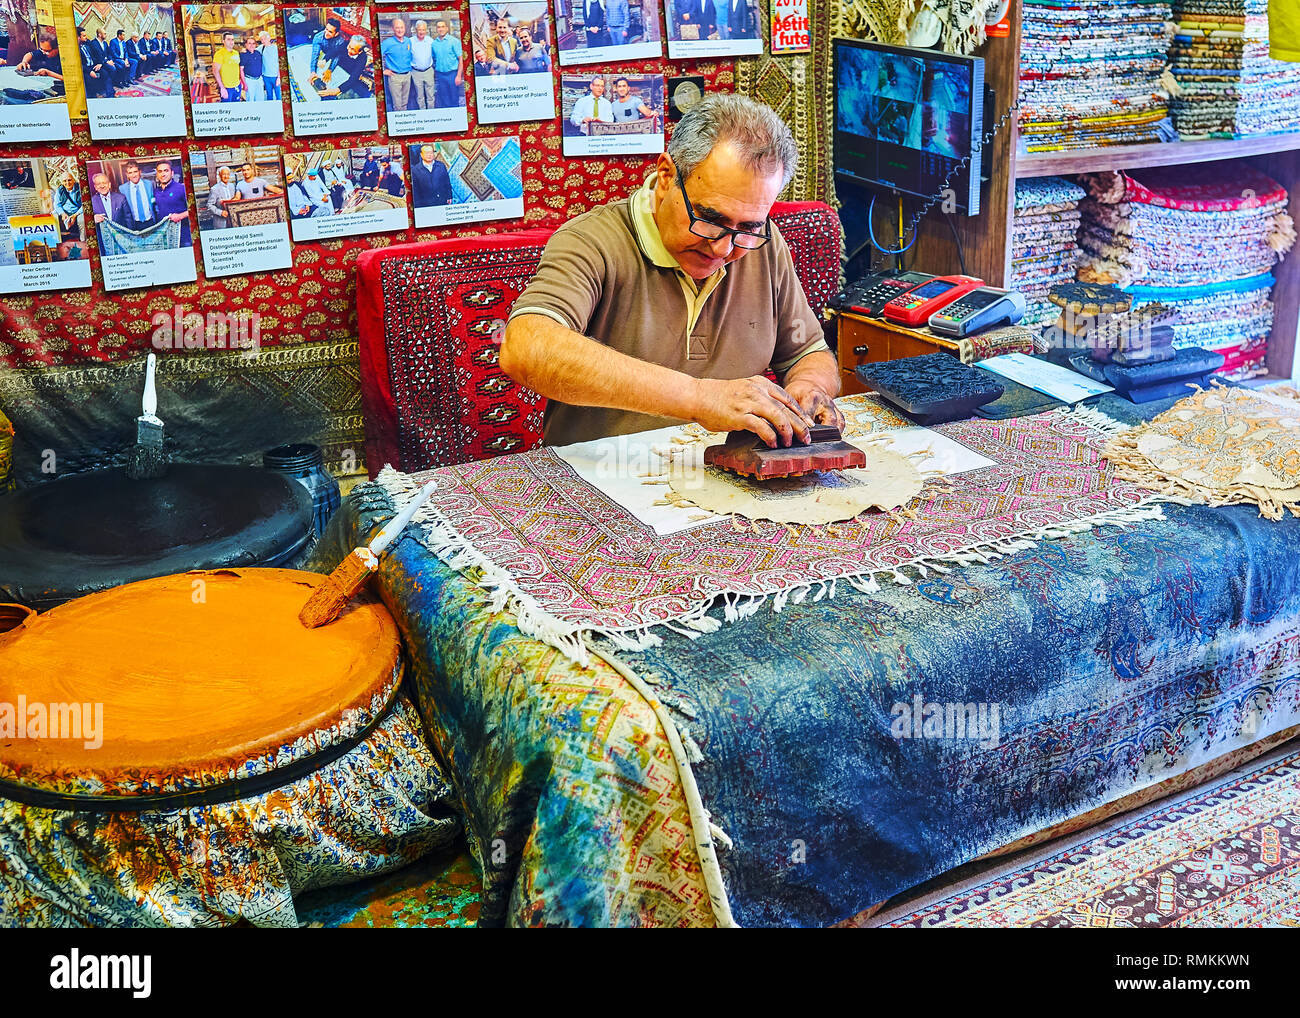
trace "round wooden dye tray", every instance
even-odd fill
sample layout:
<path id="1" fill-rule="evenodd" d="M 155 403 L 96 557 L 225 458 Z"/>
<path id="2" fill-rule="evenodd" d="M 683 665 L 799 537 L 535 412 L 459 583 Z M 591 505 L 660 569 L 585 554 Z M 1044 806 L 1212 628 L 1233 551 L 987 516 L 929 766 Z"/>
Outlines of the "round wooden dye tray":
<path id="1" fill-rule="evenodd" d="M 401 680 L 400 636 L 385 606 L 363 594 L 332 624 L 308 631 L 296 616 L 322 574 L 278 569 L 195 571 L 143 581 L 69 602 L 0 635 L 0 709 L 25 705 L 28 718 L 35 704 L 51 718 L 62 705 L 102 705 L 102 746 L 93 739 L 40 737 L 0 729 L 0 797 L 51 808 L 120 811 L 175 808 L 246 797 L 279 786 L 322 767 L 360 742 L 387 713 Z"/>
<path id="2" fill-rule="evenodd" d="M 0 601 L 14 601 L 44 610 L 80 596 L 138 580 L 196 569 L 291 564 L 312 538 L 312 499 L 301 485 L 279 474 L 257 468 L 219 465 L 173 464 L 162 479 L 132 482 L 122 470 L 103 470 L 73 475 L 0 498 Z"/>

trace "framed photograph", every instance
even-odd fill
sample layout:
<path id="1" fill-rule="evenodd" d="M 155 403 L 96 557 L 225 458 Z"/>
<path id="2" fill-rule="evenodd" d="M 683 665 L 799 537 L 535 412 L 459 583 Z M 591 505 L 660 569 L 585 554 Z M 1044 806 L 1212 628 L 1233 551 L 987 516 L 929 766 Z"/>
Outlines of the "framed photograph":
<path id="1" fill-rule="evenodd" d="M 197 276 L 192 247 L 189 194 L 185 185 L 183 159 L 178 150 L 126 159 L 88 159 L 86 166 L 91 187 L 90 206 L 106 289 L 112 291 L 195 281 Z"/>
<path id="2" fill-rule="evenodd" d="M 182 6 L 182 23 L 188 57 L 188 75 L 195 137 L 255 133 L 283 133 L 284 122 L 280 76 L 278 19 L 274 5 L 186 5 Z"/>
<path id="3" fill-rule="evenodd" d="M 0 160 L 0 293 L 26 293 L 89 287 L 91 283 L 89 248 L 83 213 L 84 195 L 80 182 L 79 167 L 73 155 Z"/>
<path id="4" fill-rule="evenodd" d="M 311 135 L 338 133 L 360 134 L 378 131 L 378 107 L 375 91 L 379 70 L 374 58 L 373 36 L 367 7 L 284 7 L 283 16 L 294 134 Z"/>
<path id="5" fill-rule="evenodd" d="M 187 134 L 182 77 L 176 42 L 174 13 L 171 4 L 116 3 L 112 4 L 74 2 L 73 9 L 91 135 L 94 140 L 166 137 L 182 138 Z"/>
<path id="6" fill-rule="evenodd" d="M 0 25 L 4 26 L 5 35 L 0 37 L 0 129 L 0 143 L 19 142 L 41 142 L 71 139 L 71 130 L 63 61 L 53 17 L 47 5 L 37 5 L 36 0 L 0 0 Z"/>
<path id="7" fill-rule="evenodd" d="M 292 260 L 281 152 L 277 146 L 246 146 L 190 152 L 191 170 L 205 273 L 211 278 L 291 268 Z"/>
<path id="8" fill-rule="evenodd" d="M 367 147 L 316 150 L 284 155 L 286 192 L 294 242 L 304 242 L 344 236 L 403 230 L 409 226 L 407 181 L 403 161 L 404 149 L 398 145 L 372 145 Z"/>
<path id="9" fill-rule="evenodd" d="M 469 69 L 460 14 L 455 11 L 396 8 L 379 12 L 380 56 L 384 86 L 388 133 L 395 136 L 425 133 L 465 132 L 468 128 L 466 89 Z"/>
<path id="10" fill-rule="evenodd" d="M 583 156 L 629 154 L 657 154 L 664 150 L 665 81 L 664 75 L 609 73 L 562 75 L 562 109 L 563 151 L 566 156 Z"/>
<path id="11" fill-rule="evenodd" d="M 565 66 L 662 57 L 659 0 L 555 0 L 555 15 L 560 65 Z"/>
<path id="12" fill-rule="evenodd" d="M 547 3 L 536 0 L 524 2 L 490 3 L 469 3 L 478 123 L 485 124 L 552 119 L 555 115 L 555 101 L 552 75 L 553 55 L 549 9 Z"/>
<path id="13" fill-rule="evenodd" d="M 668 34 L 670 59 L 683 60 L 729 56 L 757 55 L 763 52 L 762 14 L 756 0 L 666 0 L 666 22 Z"/>
<path id="14" fill-rule="evenodd" d="M 409 158 L 412 202 L 416 228 L 425 228 L 501 219 L 519 218 L 524 215 L 520 140 L 516 137 L 489 137 L 456 141 L 430 142 L 410 145 Z"/>

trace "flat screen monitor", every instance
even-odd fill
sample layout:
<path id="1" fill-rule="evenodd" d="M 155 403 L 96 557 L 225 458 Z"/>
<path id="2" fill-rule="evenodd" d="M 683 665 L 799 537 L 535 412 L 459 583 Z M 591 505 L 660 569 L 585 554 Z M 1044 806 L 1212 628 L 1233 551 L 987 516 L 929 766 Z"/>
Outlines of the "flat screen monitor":
<path id="1" fill-rule="evenodd" d="M 981 160 L 973 145 L 983 132 L 984 86 L 984 59 L 915 48 L 889 46 L 858 40 L 835 39 L 835 172 L 838 181 L 888 188 L 925 199 L 939 194 L 947 177 L 969 153 L 971 160 L 950 182 L 956 207 L 974 215 L 979 211 Z"/>

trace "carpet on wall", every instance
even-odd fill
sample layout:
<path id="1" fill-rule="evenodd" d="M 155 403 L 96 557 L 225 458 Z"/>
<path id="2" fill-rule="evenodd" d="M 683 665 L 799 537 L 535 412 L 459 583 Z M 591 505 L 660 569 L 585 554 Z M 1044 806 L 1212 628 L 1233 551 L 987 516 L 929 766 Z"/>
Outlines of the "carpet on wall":
<path id="1" fill-rule="evenodd" d="M 809 10 L 812 50 L 808 53 L 774 57 L 770 53 L 770 0 L 759 0 L 765 43 L 762 56 L 737 60 L 735 67 L 735 90 L 773 108 L 793 130 L 800 157 L 798 172 L 780 197 L 787 201 L 823 201 L 838 207 L 832 175 L 833 145 L 833 103 L 831 42 L 835 20 L 828 4 L 810 3 Z"/>
<path id="2" fill-rule="evenodd" d="M 1039 927 L 1064 928 L 1237 927 L 1300 927 L 1300 744 L 1294 739 L 1270 753 L 1196 789 L 1125 814 L 1070 839 L 1009 858 L 972 863 L 861 925 L 888 927 Z"/>

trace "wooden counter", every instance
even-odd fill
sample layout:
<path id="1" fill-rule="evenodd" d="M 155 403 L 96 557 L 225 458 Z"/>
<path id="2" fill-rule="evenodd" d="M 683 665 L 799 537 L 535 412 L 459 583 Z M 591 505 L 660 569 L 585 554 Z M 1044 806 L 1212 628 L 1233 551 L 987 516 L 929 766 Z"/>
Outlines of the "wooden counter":
<path id="1" fill-rule="evenodd" d="M 932 333 L 928 328 L 916 329 L 908 328 L 880 319 L 874 319 L 850 312 L 837 315 L 837 354 L 842 377 L 842 395 L 867 391 L 858 380 L 854 369 L 860 364 L 928 354 L 941 350 L 959 357 L 957 340 Z"/>

